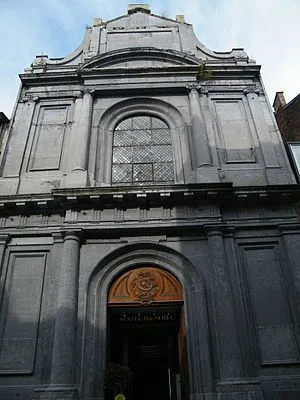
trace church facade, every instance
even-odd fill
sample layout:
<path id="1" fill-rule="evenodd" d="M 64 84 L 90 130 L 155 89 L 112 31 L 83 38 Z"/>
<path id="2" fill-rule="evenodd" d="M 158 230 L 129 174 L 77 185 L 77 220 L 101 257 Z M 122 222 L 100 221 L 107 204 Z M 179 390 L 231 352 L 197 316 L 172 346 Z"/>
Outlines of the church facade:
<path id="1" fill-rule="evenodd" d="M 21 87 L 1 158 L 0 183 L 0 256 L 1 268 L 0 397 L 5 400 L 30 399 L 108 399 L 121 392 L 129 400 L 154 398 L 164 400 L 265 400 L 298 399 L 300 394 L 299 313 L 300 272 L 299 259 L 300 224 L 294 209 L 300 193 L 288 161 L 281 138 L 262 84 L 259 66 L 240 48 L 222 54 L 209 50 L 196 37 L 191 26 L 180 15 L 174 20 L 152 14 L 148 5 L 130 5 L 126 15 L 105 22 L 98 18 L 88 27 L 82 44 L 71 54 L 61 59 L 40 56 L 20 75 Z"/>

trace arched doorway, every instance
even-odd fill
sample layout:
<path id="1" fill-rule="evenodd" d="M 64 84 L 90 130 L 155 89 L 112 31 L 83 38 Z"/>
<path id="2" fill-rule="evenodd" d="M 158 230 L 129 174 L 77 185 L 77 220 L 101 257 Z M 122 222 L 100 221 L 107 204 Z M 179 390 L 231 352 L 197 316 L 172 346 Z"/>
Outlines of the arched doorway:
<path id="1" fill-rule="evenodd" d="M 171 273 L 152 265 L 143 265 L 127 271 L 113 280 L 108 293 L 108 313 L 107 370 L 112 370 L 118 366 L 125 367 L 132 373 L 132 382 L 126 389 L 126 396 L 128 400 L 148 399 L 165 400 L 183 400 L 187 391 L 186 354 L 186 345 L 182 287 L 179 282 Z"/>

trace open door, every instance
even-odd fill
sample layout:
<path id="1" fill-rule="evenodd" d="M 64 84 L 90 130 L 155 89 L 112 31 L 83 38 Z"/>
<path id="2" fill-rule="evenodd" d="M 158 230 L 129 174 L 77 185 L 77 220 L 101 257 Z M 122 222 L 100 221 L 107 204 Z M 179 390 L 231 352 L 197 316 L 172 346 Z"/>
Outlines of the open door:
<path id="1" fill-rule="evenodd" d="M 107 366 L 116 365 L 128 367 L 132 373 L 133 377 L 130 387 L 125 394 L 127 400 L 184 400 L 187 388 L 186 383 L 186 353 L 182 290 L 181 286 L 175 277 L 164 270 L 151 266 L 144 266 L 127 272 L 121 276 L 113 283 L 109 292 L 108 303 L 109 333 Z"/>
<path id="2" fill-rule="evenodd" d="M 184 309 L 182 306 L 181 311 L 180 320 L 180 324 L 178 338 L 178 346 L 179 368 L 179 374 L 176 378 L 177 400 L 184 400 L 188 398 L 189 389 L 188 386 L 188 380 L 187 357 L 186 331 L 185 324 Z"/>

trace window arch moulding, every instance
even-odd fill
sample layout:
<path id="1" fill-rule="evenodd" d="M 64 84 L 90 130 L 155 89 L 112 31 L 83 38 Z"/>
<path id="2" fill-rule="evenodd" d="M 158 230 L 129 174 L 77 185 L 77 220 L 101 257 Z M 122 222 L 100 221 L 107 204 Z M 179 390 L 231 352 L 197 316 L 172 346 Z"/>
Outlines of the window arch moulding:
<path id="1" fill-rule="evenodd" d="M 123 120 L 137 116 L 146 115 L 162 121 L 169 127 L 171 137 L 174 168 L 174 183 L 184 183 L 191 174 L 191 164 L 189 150 L 187 127 L 180 112 L 173 106 L 165 101 L 149 98 L 135 98 L 121 101 L 117 103 L 104 112 L 101 118 L 98 126 L 97 145 L 95 176 L 95 181 L 97 185 L 108 186 L 112 185 L 112 167 L 114 130 Z"/>
<path id="2" fill-rule="evenodd" d="M 210 355 L 211 348 L 207 310 L 207 301 L 204 278 L 201 271 L 192 264 L 184 255 L 157 243 L 141 242 L 132 244 L 128 244 L 114 251 L 100 261 L 90 276 L 87 292 L 85 338 L 85 353 L 82 368 L 90 373 L 91 379 L 84 382 L 84 392 L 90 393 L 88 388 L 92 381 L 103 382 L 103 372 L 106 360 L 106 345 L 100 345 L 107 342 L 107 306 L 108 292 L 115 279 L 128 271 L 144 265 L 153 265 L 173 275 L 177 279 L 183 290 L 183 296 L 187 321 L 187 328 L 189 332 L 188 351 L 191 393 L 211 393 L 213 382 L 212 361 Z M 197 355 L 193 350 L 198 343 L 202 344 Z M 193 318 L 197 314 L 200 318 Z"/>

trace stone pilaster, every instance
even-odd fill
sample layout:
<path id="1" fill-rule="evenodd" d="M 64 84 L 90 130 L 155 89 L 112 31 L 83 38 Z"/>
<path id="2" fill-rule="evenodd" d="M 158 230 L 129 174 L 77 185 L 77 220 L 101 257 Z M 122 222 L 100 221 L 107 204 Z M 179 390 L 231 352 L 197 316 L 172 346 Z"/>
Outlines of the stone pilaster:
<path id="1" fill-rule="evenodd" d="M 35 112 L 38 100 L 38 97 L 25 96 L 20 99 L 16 113 L 13 117 L 14 119 L 14 123 L 11 128 L 6 148 L 3 152 L 1 163 L 1 175 L 7 179 L 1 181 L 0 190 L 0 195 L 12 195 L 18 192 L 20 181 L 20 175 L 22 167 L 22 163 L 24 162 L 24 154 L 31 130 L 34 131 L 34 124 L 37 122 L 38 114 L 39 113 Z"/>
<path id="2" fill-rule="evenodd" d="M 2 268 L 3 260 L 4 256 L 7 245 L 10 239 L 10 235 L 6 234 L 1 234 L 0 237 L 0 272 Z"/>
<path id="3" fill-rule="evenodd" d="M 6 269 L 3 265 L 7 244 L 9 242 L 10 238 L 10 236 L 6 234 L 1 234 L 0 237 L 0 301 L 2 298 L 2 293 L 4 285 Z"/>
<path id="4" fill-rule="evenodd" d="M 212 270 L 211 273 L 211 289 L 213 305 L 213 314 L 216 339 L 217 356 L 216 357 L 217 367 L 219 371 L 220 379 L 222 381 L 233 377 L 238 378 L 242 376 L 242 369 L 241 360 L 238 354 L 240 354 L 237 328 L 234 313 L 233 304 L 227 264 L 227 260 L 224 243 L 222 227 L 216 226 L 206 226 L 205 231 L 208 238 L 208 242 L 210 253 Z"/>
<path id="5" fill-rule="evenodd" d="M 52 361 L 51 384 L 73 384 L 74 372 L 74 360 L 76 335 L 77 315 L 78 276 L 79 270 L 80 239 L 78 232 L 66 232 L 64 239 L 63 253 L 57 300 L 57 307 Z"/>
<path id="6" fill-rule="evenodd" d="M 244 90 L 252 116 L 253 122 L 256 129 L 266 168 L 266 174 L 269 184 L 291 183 L 289 178 L 280 166 L 279 163 L 275 148 L 280 146 L 278 139 L 275 143 L 272 132 L 269 132 L 270 126 L 274 125 L 272 120 L 268 121 L 266 115 L 263 110 L 263 107 L 266 100 L 258 88 L 248 88 Z"/>
<path id="7" fill-rule="evenodd" d="M 66 232 L 64 236 L 63 253 L 62 257 L 57 300 L 53 349 L 51 372 L 51 382 L 50 386 L 44 387 L 40 387 L 35 390 L 38 393 L 39 399 L 75 399 L 77 395 L 77 387 L 74 381 L 74 375 L 76 344 L 77 310 L 78 286 L 79 263 L 80 249 L 80 232 Z"/>
<path id="8" fill-rule="evenodd" d="M 210 147 L 208 141 L 205 122 L 203 113 L 200 105 L 199 94 L 200 85 L 188 85 L 187 88 L 189 91 L 189 98 L 191 118 L 192 135 L 194 152 L 195 163 L 196 171 L 196 182 L 200 183 L 217 182 L 219 181 L 218 174 L 216 168 L 212 166 Z"/>
<path id="9" fill-rule="evenodd" d="M 196 159 L 196 167 L 210 166 L 211 164 L 210 153 L 207 139 L 205 126 L 199 102 L 198 86 L 188 86 L 189 92 L 189 97 L 191 117 L 192 128 L 192 132 L 194 144 Z"/>
<path id="10" fill-rule="evenodd" d="M 75 122 L 72 135 L 73 139 L 71 146 L 73 151 L 70 162 L 70 171 L 67 180 L 67 186 L 72 187 L 85 187 L 88 183 L 88 158 L 90 139 L 93 98 L 94 91 L 90 89 L 85 89 L 83 93 L 82 97 L 78 97 L 75 101 L 75 114 L 74 118 Z"/>

